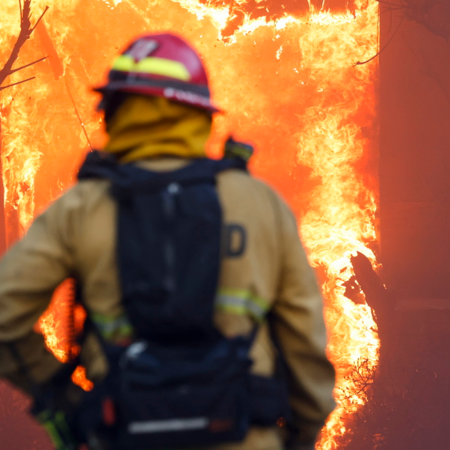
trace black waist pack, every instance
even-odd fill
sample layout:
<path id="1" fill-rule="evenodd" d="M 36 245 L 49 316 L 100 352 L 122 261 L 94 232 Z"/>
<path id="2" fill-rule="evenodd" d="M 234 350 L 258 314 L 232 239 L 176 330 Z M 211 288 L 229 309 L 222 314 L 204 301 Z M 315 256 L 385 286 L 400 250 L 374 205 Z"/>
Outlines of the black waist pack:
<path id="1" fill-rule="evenodd" d="M 89 155 L 79 174 L 79 179 L 106 178 L 111 181 L 111 194 L 118 204 L 117 252 L 123 304 L 136 335 L 136 341 L 124 350 L 103 342 L 111 369 L 107 380 L 88 395 L 77 427 L 85 434 L 85 441 L 92 431 L 101 430 L 110 438 L 110 447 L 116 450 L 142 450 L 204 446 L 243 440 L 251 424 L 273 425 L 283 413 L 283 383 L 249 375 L 250 362 L 249 353 L 256 331 L 248 338 L 227 339 L 218 332 L 213 323 L 214 299 L 217 291 L 221 257 L 222 212 L 215 186 L 217 173 L 231 168 L 246 169 L 246 162 L 239 158 L 218 161 L 206 159 L 199 159 L 176 171 L 159 173 L 142 169 L 130 164 L 121 165 L 101 153 L 95 152 Z M 114 404 L 114 424 L 104 424 L 102 407 L 106 397 Z"/>
<path id="2" fill-rule="evenodd" d="M 172 354 L 170 358 L 141 341 L 130 346 L 120 360 L 120 384 L 117 402 L 119 406 L 121 427 L 118 437 L 119 449 L 138 449 L 177 448 L 217 444 L 227 442 L 240 442 L 245 436 L 251 423 L 251 413 L 249 368 L 251 363 L 248 357 L 248 341 L 239 338 L 232 340 L 221 339 L 208 349 L 204 349 L 202 355 L 197 359 L 187 359 L 182 355 Z"/>

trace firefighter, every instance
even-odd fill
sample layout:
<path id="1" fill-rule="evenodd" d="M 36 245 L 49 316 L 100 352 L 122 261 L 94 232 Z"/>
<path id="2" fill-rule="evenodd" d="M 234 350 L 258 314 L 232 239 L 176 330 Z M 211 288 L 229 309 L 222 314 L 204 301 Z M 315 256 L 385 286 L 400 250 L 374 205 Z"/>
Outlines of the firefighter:
<path id="1" fill-rule="evenodd" d="M 289 437 L 276 425 L 251 427 L 242 441 L 201 447 L 213 450 L 312 450 L 320 430 L 335 406 L 332 395 L 335 378 L 334 370 L 325 353 L 326 339 L 322 299 L 316 280 L 298 236 L 297 224 L 289 208 L 271 188 L 241 170 L 232 167 L 217 174 L 216 187 L 223 215 L 224 233 L 220 274 L 214 302 L 214 324 L 226 338 L 248 335 L 256 323 L 260 324 L 250 354 L 253 361 L 251 372 L 262 377 L 272 377 L 277 369 L 277 353 L 283 356 L 292 415 Z M 36 392 L 56 392 L 54 400 L 60 410 L 67 413 L 82 402 L 83 392 L 60 374 L 68 370 L 46 350 L 43 337 L 33 331 L 37 321 L 48 306 L 55 288 L 68 277 L 76 277 L 81 287 L 84 308 L 96 331 L 87 332 L 83 340 L 80 361 L 86 368 L 88 378 L 98 385 L 108 376 L 110 364 L 101 341 L 124 347 L 134 340 L 133 324 L 122 301 L 121 270 L 117 253 L 117 228 L 118 206 L 110 192 L 111 180 L 86 178 L 79 181 L 36 219 L 22 240 L 11 248 L 0 263 L 0 375 L 30 395 L 37 397 Z M 100 89 L 109 141 L 103 151 L 121 165 L 129 165 L 152 172 L 170 174 L 205 157 L 205 145 L 211 133 L 212 116 L 217 110 L 211 101 L 206 72 L 199 57 L 192 48 L 176 35 L 146 35 L 136 40 L 114 62 L 107 84 Z M 50 421 L 40 417 L 50 430 L 55 428 L 53 415 Z"/>

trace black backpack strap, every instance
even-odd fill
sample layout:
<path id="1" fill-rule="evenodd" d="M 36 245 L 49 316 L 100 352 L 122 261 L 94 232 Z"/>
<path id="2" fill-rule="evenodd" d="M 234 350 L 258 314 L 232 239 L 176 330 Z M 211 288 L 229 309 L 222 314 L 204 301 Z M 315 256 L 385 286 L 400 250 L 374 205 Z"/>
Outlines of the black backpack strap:
<path id="1" fill-rule="evenodd" d="M 230 159 L 214 160 L 206 158 L 193 159 L 191 163 L 180 169 L 168 172 L 155 172 L 144 169 L 131 164 L 116 166 L 116 171 L 112 179 L 113 183 L 112 192 L 115 197 L 119 199 L 123 199 L 134 194 L 140 194 L 144 192 L 149 194 L 158 192 L 172 184 L 181 186 L 182 188 L 202 184 L 208 184 L 215 185 L 217 173 L 232 169 L 247 170 L 247 163 L 242 159 L 237 157 Z"/>
<path id="2" fill-rule="evenodd" d="M 248 162 L 253 155 L 254 151 L 253 147 L 249 144 L 236 141 L 231 136 L 225 144 L 225 149 L 224 158 L 239 158 L 247 162 Z"/>
<path id="3" fill-rule="evenodd" d="M 217 160 L 200 158 L 177 170 L 166 172 L 157 172 L 145 169 L 132 164 L 119 164 L 112 156 L 93 151 L 87 158 L 79 173 L 79 179 L 109 179 L 111 183 L 111 194 L 118 203 L 118 237 L 117 250 L 123 302 L 129 318 L 139 338 L 160 339 L 167 342 L 170 335 L 199 337 L 204 334 L 216 333 L 212 318 L 213 312 L 213 300 L 216 293 L 220 262 L 222 215 L 220 203 L 215 188 L 217 174 L 230 169 L 246 170 L 246 161 L 241 158 L 233 157 Z M 185 309 L 188 304 L 192 306 L 193 314 Z"/>
<path id="4" fill-rule="evenodd" d="M 109 179 L 118 183 L 125 187 L 126 181 L 131 172 L 128 170 L 131 168 L 137 177 L 133 179 L 133 192 L 153 185 L 156 190 L 168 185 L 171 182 L 177 182 L 187 184 L 186 173 L 189 172 L 189 183 L 196 183 L 207 180 L 221 172 L 232 169 L 236 169 L 247 171 L 247 160 L 238 156 L 227 154 L 222 160 L 213 160 L 205 158 L 193 160 L 193 164 L 171 172 L 156 173 L 158 181 L 148 181 L 148 174 L 153 172 L 148 170 L 139 168 L 131 164 L 120 165 L 115 157 L 107 153 L 95 150 L 87 154 L 86 158 L 78 173 L 78 180 L 93 179 Z"/>
<path id="5" fill-rule="evenodd" d="M 109 154 L 95 150 L 88 153 L 84 162 L 79 171 L 78 176 L 78 180 L 93 179 L 111 179 L 114 175 L 116 173 L 117 161 L 115 157 Z"/>

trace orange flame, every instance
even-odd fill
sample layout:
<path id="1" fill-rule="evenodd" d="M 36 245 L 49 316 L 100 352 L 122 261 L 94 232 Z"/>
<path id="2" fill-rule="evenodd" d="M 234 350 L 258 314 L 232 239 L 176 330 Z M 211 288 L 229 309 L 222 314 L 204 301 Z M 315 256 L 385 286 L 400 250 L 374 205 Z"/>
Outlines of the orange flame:
<path id="1" fill-rule="evenodd" d="M 365 393 L 359 393 L 351 376 L 355 366 L 371 375 L 377 368 L 379 342 L 370 309 L 367 305 L 356 305 L 345 297 L 343 283 L 352 276 L 350 257 L 357 251 L 364 253 L 376 267 L 372 246 L 376 239 L 375 226 L 377 187 L 366 167 L 373 155 L 375 135 L 377 63 L 354 65 L 376 54 L 378 46 L 378 2 L 374 0 L 356 0 L 353 11 L 328 11 L 325 6 L 319 10 L 312 5 L 304 14 L 253 17 L 246 9 L 247 0 L 234 1 L 233 8 L 225 2 L 201 0 L 157 0 L 148 8 L 130 0 L 94 0 L 88 3 L 75 0 L 34 0 L 33 5 L 37 16 L 47 3 L 51 7 L 44 20 L 48 38 L 45 44 L 35 34 L 22 49 L 18 66 L 47 55 L 51 41 L 53 58 L 59 57 L 62 68 L 56 75 L 48 61 L 13 75 L 10 82 L 34 76 L 35 80 L 1 92 L 2 156 L 9 243 L 13 242 L 29 225 L 34 216 L 73 182 L 73 174 L 87 146 L 86 132 L 94 146 L 100 146 L 104 139 L 101 129 L 101 119 L 94 111 L 96 99 L 85 87 L 99 83 L 119 48 L 137 33 L 147 31 L 176 30 L 190 39 L 205 57 L 217 103 L 228 113 L 215 119 L 214 134 L 209 146 L 210 154 L 217 155 L 229 130 L 239 130 L 243 138 L 254 142 L 259 150 L 252 169 L 281 190 L 297 214 L 301 233 L 312 264 L 324 273 L 323 289 L 326 300 L 326 320 L 330 334 L 329 354 L 338 371 L 337 408 L 324 429 L 318 448 L 326 450 L 337 449 L 337 439 L 346 433 L 346 420 L 366 402 Z M 62 336 L 65 301 L 61 294 L 40 324 L 49 346 L 61 361 L 68 357 Z M 17 0 L 3 0 L 1 4 L 0 61 L 5 61 L 19 26 Z M 79 369 L 76 378 L 89 389 L 83 370 Z"/>
<path id="2" fill-rule="evenodd" d="M 312 192 L 309 208 L 301 223 L 300 228 L 313 265 L 326 269 L 327 279 L 323 286 L 326 299 L 326 321 L 331 334 L 329 353 L 337 369 L 338 381 L 336 396 L 338 407 L 329 420 L 322 434 L 322 440 L 319 447 L 327 450 L 337 448 L 335 438 L 344 434 L 346 430 L 343 419 L 355 412 L 366 402 L 365 394 L 359 392 L 351 376 L 356 365 L 370 377 L 377 365 L 379 342 L 370 308 L 366 305 L 356 305 L 345 297 L 343 283 L 353 275 L 350 260 L 351 255 L 358 251 L 364 254 L 375 264 L 375 257 L 370 247 L 376 239 L 375 227 L 376 195 L 373 185 L 362 178 L 357 165 L 374 144 L 364 135 L 363 130 L 373 126 L 376 101 L 375 93 L 376 65 L 351 65 L 377 53 L 377 38 L 378 8 L 374 1 L 366 9 L 357 11 L 354 18 L 349 13 L 339 16 L 322 13 L 312 16 L 310 31 L 300 38 L 304 66 L 309 68 L 311 74 L 304 80 L 319 94 L 313 106 L 308 107 L 303 117 L 304 125 L 298 134 L 299 150 L 299 162 L 311 168 L 313 177 L 320 177 L 321 183 Z"/>
<path id="3" fill-rule="evenodd" d="M 78 366 L 75 371 L 72 375 L 72 379 L 73 383 L 80 386 L 86 391 L 90 391 L 93 389 L 94 385 L 91 381 L 87 380 L 86 375 L 86 370 L 84 367 Z"/>

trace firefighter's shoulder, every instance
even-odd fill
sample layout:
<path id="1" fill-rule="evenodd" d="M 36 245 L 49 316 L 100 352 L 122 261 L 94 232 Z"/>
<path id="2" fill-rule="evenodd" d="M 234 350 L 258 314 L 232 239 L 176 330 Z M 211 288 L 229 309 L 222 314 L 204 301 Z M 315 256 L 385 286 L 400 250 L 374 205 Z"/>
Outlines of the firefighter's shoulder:
<path id="1" fill-rule="evenodd" d="M 280 194 L 271 186 L 266 182 L 243 171 L 232 169 L 219 174 L 217 180 L 218 192 L 225 209 L 230 208 L 233 210 L 240 209 L 247 209 L 249 213 L 253 213 L 258 210 L 266 214 L 272 214 L 276 216 L 278 221 L 281 218 L 292 221 L 294 217 L 290 208 Z"/>

